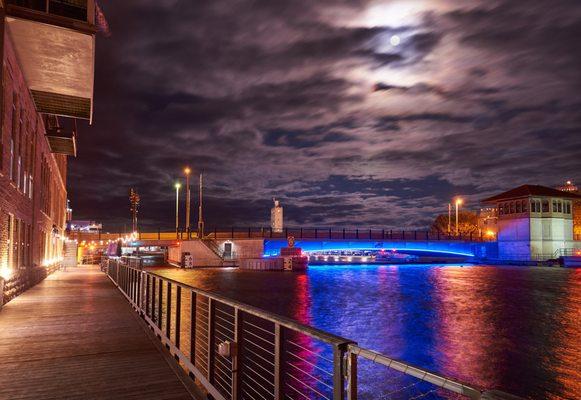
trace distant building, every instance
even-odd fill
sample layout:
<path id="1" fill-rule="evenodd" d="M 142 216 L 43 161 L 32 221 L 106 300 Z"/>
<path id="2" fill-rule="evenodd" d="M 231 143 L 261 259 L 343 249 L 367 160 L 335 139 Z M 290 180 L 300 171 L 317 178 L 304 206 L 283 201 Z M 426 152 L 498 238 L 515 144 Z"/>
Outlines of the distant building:
<path id="1" fill-rule="evenodd" d="M 279 233 L 283 232 L 283 208 L 278 200 L 274 199 L 274 206 L 271 210 L 271 228 L 273 232 Z"/>
<path id="2" fill-rule="evenodd" d="M 573 230 L 576 240 L 581 240 L 581 200 L 573 200 Z M 559 190 L 579 195 L 581 195 L 581 192 L 578 187 L 570 180 L 565 182 L 565 185 L 556 188 Z"/>
<path id="3" fill-rule="evenodd" d="M 82 220 L 71 220 L 69 223 L 69 230 L 73 232 L 79 232 L 98 233 L 102 228 L 102 224 L 98 223 L 94 221 Z"/>
<path id="4" fill-rule="evenodd" d="M 524 185 L 503 193 L 483 200 L 485 204 L 494 205 L 498 216 L 497 229 L 499 257 L 515 260 L 546 259 L 552 258 L 559 250 L 576 247 L 573 234 L 573 201 L 581 200 L 581 196 L 576 194 L 538 185 Z"/>

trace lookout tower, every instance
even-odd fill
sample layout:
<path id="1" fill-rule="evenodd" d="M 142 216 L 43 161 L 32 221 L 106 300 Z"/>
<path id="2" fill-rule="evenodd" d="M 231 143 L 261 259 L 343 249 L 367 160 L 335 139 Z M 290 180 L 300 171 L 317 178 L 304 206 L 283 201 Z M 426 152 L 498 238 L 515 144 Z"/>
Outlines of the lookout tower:
<path id="1" fill-rule="evenodd" d="M 279 233 L 283 233 L 283 208 L 280 204 L 279 200 L 273 199 L 274 205 L 271 209 L 271 228 L 273 232 Z"/>

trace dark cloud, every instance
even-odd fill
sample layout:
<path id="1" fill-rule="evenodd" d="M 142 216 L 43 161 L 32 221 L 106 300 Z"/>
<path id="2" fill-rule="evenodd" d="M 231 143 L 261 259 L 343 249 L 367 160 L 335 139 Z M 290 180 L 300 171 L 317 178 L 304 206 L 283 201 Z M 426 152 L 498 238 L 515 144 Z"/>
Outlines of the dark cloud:
<path id="1" fill-rule="evenodd" d="M 581 36 L 581 8 L 576 0 L 518 2 L 509 0 L 457 2 L 444 0 L 423 3 L 416 14 L 369 14 L 383 1 L 309 0 L 213 0 L 161 2 L 131 1 L 102 3 L 112 35 L 97 39 L 97 51 L 94 125 L 79 132 L 79 157 L 70 162 L 70 196 L 76 217 L 101 220 L 114 231 L 129 223 L 128 189 L 135 186 L 142 196 L 141 219 L 146 226 L 173 227 L 174 183 L 185 164 L 207 175 L 207 215 L 208 225 L 266 225 L 272 196 L 282 199 L 289 224 L 382 226 L 387 228 L 422 227 L 456 194 L 467 196 L 468 207 L 476 208 L 480 197 L 524 183 L 554 185 L 565 179 L 580 179 L 581 123 L 578 94 L 581 87 L 581 55 L 577 38 Z"/>

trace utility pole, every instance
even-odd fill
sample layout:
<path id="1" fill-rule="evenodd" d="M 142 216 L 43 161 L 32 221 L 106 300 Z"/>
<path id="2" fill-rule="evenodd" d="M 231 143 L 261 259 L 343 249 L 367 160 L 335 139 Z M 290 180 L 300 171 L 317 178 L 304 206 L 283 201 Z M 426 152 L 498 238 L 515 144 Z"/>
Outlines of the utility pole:
<path id="1" fill-rule="evenodd" d="M 181 186 L 182 185 L 178 182 L 175 183 L 176 195 L 176 214 L 175 218 L 176 230 L 176 234 L 179 230 L 179 190 Z"/>
<path id="2" fill-rule="evenodd" d="M 203 173 L 200 173 L 199 178 L 199 209 L 198 230 L 198 238 L 202 239 L 204 235 L 204 231 L 203 210 Z"/>
<path id="3" fill-rule="evenodd" d="M 189 181 L 191 170 L 188 166 L 184 169 L 184 173 L 186 178 L 186 215 L 185 228 L 188 235 L 188 239 L 189 239 L 190 225 L 190 181 Z"/>
<path id="4" fill-rule="evenodd" d="M 137 221 L 138 207 L 140 202 L 140 198 L 137 192 L 132 188 L 131 187 L 129 195 L 130 205 L 130 209 L 132 216 L 132 232 L 137 232 Z"/>
<path id="5" fill-rule="evenodd" d="M 455 200 L 455 216 L 456 222 L 455 226 L 456 236 L 460 235 L 459 234 L 459 207 L 462 203 L 462 199 L 459 198 Z"/>
<path id="6" fill-rule="evenodd" d="M 448 228 L 447 230 L 449 236 L 451 232 L 451 203 L 448 203 Z"/>

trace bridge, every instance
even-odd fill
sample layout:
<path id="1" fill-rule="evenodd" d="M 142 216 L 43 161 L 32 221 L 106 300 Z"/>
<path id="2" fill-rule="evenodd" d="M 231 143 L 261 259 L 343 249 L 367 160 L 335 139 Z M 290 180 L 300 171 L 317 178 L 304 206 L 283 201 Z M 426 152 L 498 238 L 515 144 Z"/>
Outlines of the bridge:
<path id="1" fill-rule="evenodd" d="M 308 228 L 304 227 L 288 228 L 278 232 L 266 227 L 229 227 L 212 229 L 200 240 L 195 232 L 176 231 L 172 232 L 159 230 L 151 232 L 138 232 L 130 234 L 112 233 L 74 233 L 68 237 L 76 240 L 83 246 L 104 247 L 113 242 L 121 241 L 125 247 L 144 247 L 157 246 L 167 249 L 170 262 L 180 263 L 183 252 L 191 253 L 197 261 L 205 266 L 236 266 L 239 259 L 275 256 L 280 255 L 280 249 L 287 246 L 287 238 L 292 236 L 295 240 L 296 247 L 300 247 L 308 255 L 337 252 L 354 252 L 359 251 L 370 252 L 389 251 L 419 257 L 428 261 L 439 261 L 450 259 L 465 261 L 477 258 L 497 257 L 497 243 L 484 236 L 478 235 L 447 235 L 436 232 L 412 230 L 341 228 Z"/>

